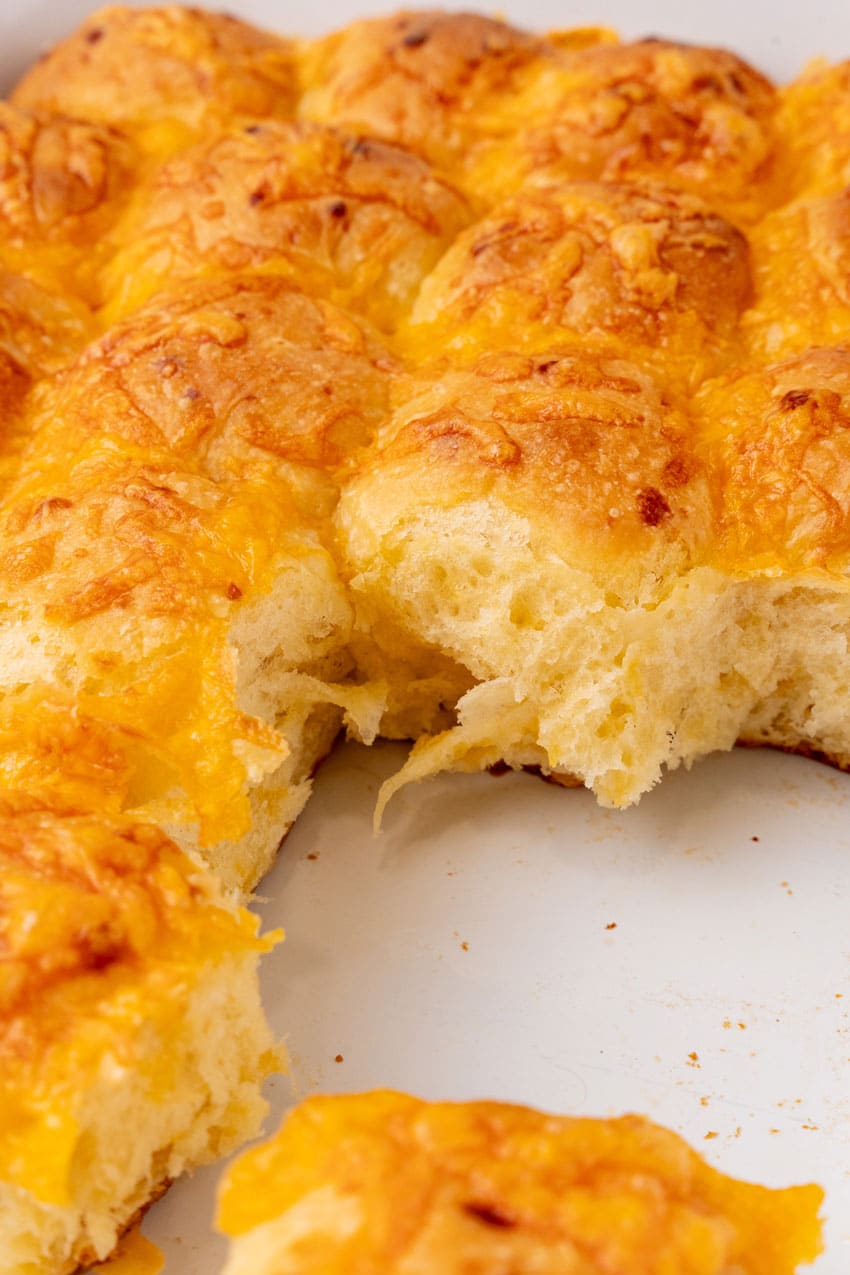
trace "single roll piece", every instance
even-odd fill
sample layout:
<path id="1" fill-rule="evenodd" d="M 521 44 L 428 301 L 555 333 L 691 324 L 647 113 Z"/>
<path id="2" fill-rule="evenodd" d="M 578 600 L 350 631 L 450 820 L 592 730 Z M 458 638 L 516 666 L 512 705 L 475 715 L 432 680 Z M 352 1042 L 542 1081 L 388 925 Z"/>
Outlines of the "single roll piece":
<path id="1" fill-rule="evenodd" d="M 564 53 L 560 62 L 501 100 L 503 140 L 483 150 L 468 176 L 470 183 L 499 195 L 527 180 L 560 178 L 645 181 L 650 176 L 698 193 L 734 222 L 751 223 L 782 193 L 776 182 L 775 115 L 778 95 L 767 79 L 731 52 L 649 39 L 627 44 L 605 41 Z"/>
<path id="2" fill-rule="evenodd" d="M 153 826 L 104 815 L 82 816 L 6 790 L 0 800 L 0 1252 L 7 1275 L 66 1275 L 109 1253 L 129 1220 L 186 1168 L 212 1160 L 258 1130 L 265 1108 L 257 1086 L 279 1061 L 259 1003 L 255 963 L 270 941 L 257 938 L 257 920 L 226 899 L 215 882 Z"/>
<path id="3" fill-rule="evenodd" d="M 606 1120 L 562 1118 L 517 1106 L 493 1103 L 429 1103 L 395 1092 L 312 1098 L 291 1113 L 274 1139 L 242 1155 L 226 1174 L 220 1193 L 218 1225 L 232 1240 L 225 1275 L 407 1275 L 483 1275 L 498 1271 L 548 1275 L 651 1275 L 789 1275 L 819 1253 L 818 1209 L 823 1195 L 815 1185 L 773 1191 L 721 1176 L 675 1135 L 637 1116 Z"/>
<path id="4" fill-rule="evenodd" d="M 293 43 L 230 16 L 177 5 L 138 9 L 117 5 L 97 10 L 69 37 L 41 58 L 20 81 L 11 98 L 16 106 L 116 126 L 155 152 L 174 150 L 200 130 L 239 116 L 291 115 L 297 91 Z"/>
<path id="5" fill-rule="evenodd" d="M 753 356 L 759 361 L 771 361 L 815 347 L 831 347 L 846 344 L 850 327 L 850 188 L 834 194 L 795 200 L 765 217 L 750 235 L 755 302 L 744 318 L 742 333 Z"/>
<path id="6" fill-rule="evenodd" d="M 822 195 L 835 193 L 850 183 L 850 59 L 831 65 L 823 59 L 814 59 L 795 80 L 781 90 L 778 125 L 781 142 L 781 161 L 783 185 L 788 195 Z"/>
<path id="7" fill-rule="evenodd" d="M 697 385 L 725 352 L 727 361 L 734 359 L 738 321 L 751 296 L 747 238 L 696 197 L 653 183 L 641 185 L 587 182 L 527 188 L 461 233 L 419 290 L 408 330 L 416 355 L 423 360 L 439 351 L 478 352 L 526 347 L 543 350 L 562 334 L 607 338 L 629 358 L 637 352 Z"/>
<path id="8" fill-rule="evenodd" d="M 450 14 L 439 11 L 420 11 L 356 22 L 307 48 L 303 56 L 303 76 L 306 89 L 298 110 L 305 118 L 339 125 L 399 144 L 441 167 L 457 167 L 489 132 L 488 117 L 530 77 L 533 83 L 541 65 L 557 57 L 553 45 L 498 20 L 471 13 Z"/>
<path id="9" fill-rule="evenodd" d="M 382 610 L 400 628 L 470 668 L 476 683 L 458 704 L 458 726 L 438 737 L 419 739 L 404 769 L 385 788 L 385 796 L 405 781 L 444 768 L 479 769 L 503 760 L 578 777 L 608 803 L 626 804 L 657 780 L 661 767 L 688 761 L 709 739 L 729 738 L 727 715 L 707 716 L 718 695 L 711 664 L 730 655 L 718 642 L 718 624 L 726 602 L 709 561 L 714 515 L 706 473 L 693 447 L 689 419 L 646 370 L 604 351 L 553 346 L 546 355 L 484 355 L 472 370 L 447 373 L 417 385 L 343 494 L 336 519 L 346 553 L 358 570 L 351 585 L 369 611 Z"/>
<path id="10" fill-rule="evenodd" d="M 5 266 L 60 291 L 76 293 L 92 301 L 94 275 L 103 254 L 102 240 L 131 191 L 136 169 L 134 149 L 127 139 L 113 129 L 56 115 L 29 113 L 0 102 L 0 260 Z"/>
<path id="11" fill-rule="evenodd" d="M 109 265 L 102 288 L 106 297 L 118 295 L 108 311 L 127 311 L 152 292 L 182 278 L 258 270 L 284 274 L 312 292 L 363 312 L 380 326 L 390 330 L 406 311 L 420 282 L 471 215 L 465 200 L 416 156 L 395 146 L 317 126 L 266 120 L 246 124 L 187 151 L 162 168 L 153 182 L 144 188 L 128 220 L 116 229 L 116 239 L 123 245 Z"/>
<path id="12" fill-rule="evenodd" d="M 1 569 L 9 605 L 0 623 L 4 693 L 12 702 L 21 689 L 38 683 L 72 697 L 82 712 L 119 726 L 132 758 L 123 805 L 165 822 L 183 844 L 203 844 L 226 880 L 251 888 L 308 795 L 311 770 L 328 749 L 348 708 L 370 738 L 380 716 L 381 688 L 334 688 L 351 670 L 352 612 L 328 544 L 327 520 L 337 494 L 334 477 L 371 438 L 385 408 L 391 357 L 352 317 L 271 277 L 197 287 L 142 311 L 92 345 L 68 372 L 42 384 L 32 436 L 0 515 Z"/>

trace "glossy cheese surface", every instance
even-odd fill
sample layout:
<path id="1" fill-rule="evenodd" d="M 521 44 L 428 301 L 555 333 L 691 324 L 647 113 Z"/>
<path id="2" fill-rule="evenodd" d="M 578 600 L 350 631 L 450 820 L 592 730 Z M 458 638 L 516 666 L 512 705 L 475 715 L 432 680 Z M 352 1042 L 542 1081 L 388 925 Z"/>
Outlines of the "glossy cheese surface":
<path id="1" fill-rule="evenodd" d="M 228 1273 L 252 1269 L 259 1275 L 349 1275 L 481 1275 L 491 1271 L 544 1275 L 720 1275 L 785 1275 L 818 1253 L 817 1213 L 822 1193 L 815 1186 L 773 1191 L 728 1179 L 707 1165 L 680 1138 L 632 1115 L 616 1120 L 570 1119 L 497 1103 L 428 1103 L 397 1093 L 311 1098 L 291 1114 L 274 1140 L 244 1154 L 227 1173 L 220 1195 L 218 1224 L 234 1241 Z"/>
<path id="2" fill-rule="evenodd" d="M 107 817 L 76 814 L 9 792 L 0 801 L 0 1170 L 0 1182 L 25 1187 L 46 1203 L 69 1204 L 71 1159 L 78 1145 L 81 1101 L 105 1066 L 115 1072 L 142 1067 L 154 1092 L 169 1086 L 171 1061 L 165 1042 L 186 1007 L 186 997 L 200 970 L 224 956 L 266 950 L 269 941 L 258 939 L 256 919 L 221 898 L 212 881 L 155 827 Z M 160 1058 L 153 1060 L 139 1040 L 144 1025 L 163 1039 Z"/>

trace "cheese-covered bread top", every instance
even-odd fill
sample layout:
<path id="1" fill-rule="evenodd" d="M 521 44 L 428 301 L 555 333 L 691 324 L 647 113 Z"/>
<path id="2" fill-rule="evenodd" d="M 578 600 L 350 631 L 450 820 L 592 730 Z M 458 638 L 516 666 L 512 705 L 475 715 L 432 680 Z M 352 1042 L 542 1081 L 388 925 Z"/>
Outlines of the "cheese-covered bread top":
<path id="1" fill-rule="evenodd" d="M 239 116 L 291 115 L 297 96 L 297 76 L 293 41 L 265 32 L 231 16 L 175 5 L 141 10 L 116 5 L 92 14 L 70 37 L 40 59 L 13 92 L 13 102 L 24 108 L 71 116 L 120 128 L 154 151 L 172 149 L 198 131 Z"/>
<path id="2" fill-rule="evenodd" d="M 513 1271 L 539 1275 L 727 1275 L 788 1275 L 819 1252 L 817 1213 L 822 1193 L 813 1186 L 774 1191 L 729 1179 L 711 1168 L 676 1135 L 635 1116 L 606 1120 L 564 1118 L 501 1103 L 428 1103 L 399 1093 L 377 1092 L 359 1095 L 311 1098 L 290 1114 L 274 1139 L 245 1153 L 228 1171 L 220 1192 L 218 1226 L 233 1239 L 227 1275 L 436 1275 Z"/>
<path id="3" fill-rule="evenodd" d="M 9 860 L 3 1005 L 31 1054 L 9 1052 L 10 1084 L 34 1093 L 78 998 L 119 995 L 139 1028 L 139 986 L 210 973 L 208 955 L 257 941 L 199 871 L 198 850 L 227 887 L 252 888 L 307 798 L 312 771 L 342 727 L 368 742 L 381 733 L 415 740 L 409 763 L 384 793 L 442 768 L 476 769 L 504 761 L 586 784 L 606 803 L 628 805 L 670 769 L 740 739 L 806 751 L 850 767 L 850 535 L 848 215 L 850 96 L 848 65 L 815 64 L 781 89 L 732 52 L 649 39 L 626 44 L 601 27 L 536 35 L 480 14 L 402 11 L 307 42 L 200 9 L 111 7 L 93 15 L 27 72 L 0 111 L 0 756 L 0 850 Z M 90 1164 L 100 1221 L 76 1198 L 60 1216 L 0 1208 L 27 1275 L 99 1255 L 167 1177 L 208 1156 L 257 1116 L 256 1091 L 229 1116 L 259 1030 L 233 1031 L 245 986 L 231 983 L 224 1015 L 208 987 L 161 1092 L 173 1095 L 168 1124 L 149 1124 L 148 1167 L 115 1192 L 104 1143 Z M 814 1245 L 812 1222 L 790 1229 L 772 1266 L 712 1220 L 744 1198 L 647 1125 L 545 1126 L 552 1146 L 611 1148 L 622 1136 L 663 1194 L 675 1185 L 699 1255 L 772 1275 Z M 445 1165 L 444 1126 L 474 1138 L 497 1121 L 474 1155 L 521 1142 L 540 1117 L 438 1112 L 382 1097 L 408 1149 L 426 1129 Z M 509 1232 L 484 1210 L 441 1215 L 421 1233 L 423 1267 L 464 1238 Z M 231 1069 L 218 1097 L 178 1115 L 209 1069 L 192 1054 L 197 1022 Z M 70 1054 L 56 1069 L 49 1097 L 84 1090 Z M 658 1233 L 636 1167 L 626 1188 Z M 97 1083 L 109 1078 L 114 1037 L 103 1032 Z M 109 1092 L 133 1103 L 129 1069 Z M 91 1119 L 116 1118 L 92 1096 Z"/>
<path id="4" fill-rule="evenodd" d="M 472 215 L 466 200 L 420 158 L 396 146 L 311 124 L 259 119 L 219 134 L 165 164 L 140 192 L 134 208 L 113 234 L 120 247 L 105 274 L 104 292 L 110 300 L 109 313 L 127 309 L 175 279 L 258 270 L 288 277 L 310 292 L 358 308 L 381 327 L 391 330 L 406 312 L 421 281 Z"/>
<path id="5" fill-rule="evenodd" d="M 240 689 L 281 646 L 287 667 L 311 667 L 347 639 L 352 617 L 328 547 L 327 519 L 336 499 L 335 473 L 349 467 L 385 415 L 393 358 L 370 331 L 346 312 L 303 293 L 279 277 L 250 276 L 226 282 L 191 284 L 180 293 L 153 301 L 94 343 L 65 371 L 37 385 L 31 397 L 30 433 L 0 513 L 5 547 L 0 565 L 8 603 L 0 624 L 5 694 L 39 683 L 75 696 L 80 709 L 122 727 L 133 760 L 127 804 L 147 804 L 158 817 L 199 819 L 205 840 L 241 835 L 248 827 L 246 776 L 276 767 L 289 751 L 272 714 L 257 718 Z M 283 613 L 252 640 L 237 634 L 271 598 Z"/>
<path id="6" fill-rule="evenodd" d="M 411 12 L 361 21 L 312 42 L 266 33 L 226 16 L 174 8 L 102 10 L 29 71 L 0 115 L 0 374 L 6 389 L 0 527 L 14 600 L 7 613 L 10 693 L 43 682 L 97 718 L 141 730 L 146 761 L 126 788 L 124 804 L 195 826 L 202 841 L 246 836 L 251 792 L 302 750 L 308 701 L 352 713 L 349 690 L 370 698 L 368 729 L 419 736 L 455 722 L 452 764 L 481 764 L 495 754 L 583 779 L 606 800 L 631 801 L 667 767 L 747 735 L 779 691 L 765 670 L 785 661 L 798 708 L 769 710 L 775 742 L 850 757 L 850 737 L 823 749 L 815 712 L 802 710 L 810 673 L 798 648 L 787 660 L 788 609 L 770 590 L 779 582 L 845 595 L 846 464 L 842 451 L 840 374 L 850 312 L 844 279 L 847 68 L 814 65 L 783 90 L 731 52 L 651 39 L 626 44 L 602 27 L 537 35 L 483 15 Z M 660 708 L 659 682 L 676 644 L 710 652 L 699 612 L 729 636 L 710 668 L 701 654 Z M 491 700 L 518 707 L 493 718 L 469 710 Z M 691 723 L 696 685 L 708 696 Z"/>
<path id="7" fill-rule="evenodd" d="M 187 1008 L 196 981 L 220 962 L 268 949 L 268 941 L 258 939 L 256 919 L 226 901 L 214 881 L 153 826 L 105 816 L 82 815 L 6 790 L 0 801 L 0 1181 L 24 1188 L 46 1204 L 63 1206 L 73 1199 L 72 1157 L 79 1152 L 80 1129 L 92 1088 L 103 1076 L 103 1068 L 144 1070 L 142 1080 L 156 1091 L 172 1084 L 168 1037 Z M 160 1040 L 158 1054 L 151 1057 L 144 1034 Z"/>

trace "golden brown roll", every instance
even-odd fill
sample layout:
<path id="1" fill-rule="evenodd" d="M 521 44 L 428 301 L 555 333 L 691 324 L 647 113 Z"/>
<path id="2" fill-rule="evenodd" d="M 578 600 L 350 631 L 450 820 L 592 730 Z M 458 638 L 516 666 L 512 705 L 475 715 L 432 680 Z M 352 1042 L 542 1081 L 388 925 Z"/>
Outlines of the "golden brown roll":
<path id="1" fill-rule="evenodd" d="M 718 739 L 729 730 L 722 717 L 709 729 L 703 721 L 711 681 L 705 670 L 718 641 L 705 563 L 714 517 L 705 471 L 694 450 L 689 417 L 644 368 L 584 346 L 554 348 L 546 355 L 484 355 L 471 370 L 450 371 L 412 386 L 382 437 L 343 492 L 336 520 L 345 554 L 356 571 L 351 587 L 369 619 L 376 611 L 408 636 L 451 655 L 478 683 L 458 704 L 458 726 L 440 737 L 420 740 L 402 773 L 388 788 L 443 767 L 480 768 L 504 759 L 578 776 L 607 803 L 626 804 L 657 779 L 662 765 L 690 759 L 695 723 Z"/>
<path id="2" fill-rule="evenodd" d="M 315 489 L 333 489 L 333 473 L 351 468 L 359 449 L 370 442 L 387 411 L 390 379 L 397 362 L 367 325 L 340 308 L 306 294 L 282 277 L 247 274 L 226 280 L 194 282 L 155 298 L 88 347 L 72 368 L 43 385 L 34 405 L 33 457 L 51 454 L 59 437 L 68 453 L 94 437 L 121 438 L 143 449 L 163 449 L 221 484 L 251 475 L 271 483 L 286 479 L 294 492 L 301 483 L 309 489 L 311 510 L 319 522 L 328 502 L 316 504 Z"/>
<path id="3" fill-rule="evenodd" d="M 242 1155 L 228 1171 L 220 1192 L 218 1225 L 232 1240 L 225 1275 L 404 1275 L 494 1275 L 496 1271 L 548 1275 L 762 1275 L 789 1275 L 820 1252 L 817 1212 L 823 1195 L 815 1185 L 773 1191 L 722 1176 L 675 1135 L 635 1115 L 606 1120 L 564 1118 L 498 1102 L 429 1103 L 398 1093 L 376 1092 L 359 1095 L 311 1098 L 290 1114 L 274 1139 Z"/>
<path id="4" fill-rule="evenodd" d="M 103 285 L 110 315 L 136 307 L 147 295 L 178 279 L 259 270 L 289 277 L 309 291 L 365 314 L 382 328 L 391 329 L 406 311 L 420 282 L 471 215 L 464 199 L 417 157 L 394 146 L 316 126 L 266 120 L 243 125 L 187 151 L 166 165 L 142 192 L 136 206 L 115 234 L 122 246 L 110 264 Z"/>
<path id="5" fill-rule="evenodd" d="M 795 200 L 765 217 L 750 235 L 755 295 L 754 305 L 743 321 L 743 335 L 756 359 L 772 361 L 814 346 L 837 346 L 850 340 L 850 188 L 836 194 Z"/>
<path id="6" fill-rule="evenodd" d="M 632 359 L 638 351 L 675 375 L 680 371 L 696 385 L 736 335 L 738 322 L 751 294 L 747 240 L 742 234 L 695 197 L 657 184 L 566 183 L 523 191 L 459 234 L 451 248 L 424 282 L 417 297 L 408 330 L 414 354 L 423 360 L 446 349 L 471 358 L 493 349 L 544 349 L 566 335 L 608 338 Z"/>
<path id="7" fill-rule="evenodd" d="M 152 825 L 99 815 L 81 816 L 6 791 L 0 799 L 0 1251 L 5 1275 L 65 1275 L 111 1252 L 119 1232 L 181 1172 L 220 1155 L 257 1130 L 265 1110 L 259 1083 L 279 1062 L 260 1007 L 255 966 L 268 941 L 258 938 L 256 920 L 224 899 L 213 880 Z"/>
<path id="8" fill-rule="evenodd" d="M 88 17 L 75 32 L 39 60 L 15 87 L 11 100 L 18 107 L 113 125 L 131 134 L 151 151 L 169 153 L 199 130 L 239 116 L 290 116 L 297 94 L 293 43 L 227 15 L 174 5 L 141 9 L 115 5 L 99 10 Z"/>
<path id="9" fill-rule="evenodd" d="M 850 685 L 847 636 L 850 631 L 850 589 L 847 582 L 850 553 L 850 435 L 850 351 L 815 349 L 769 368 L 742 372 L 707 383 L 699 397 L 704 457 L 713 474 L 719 518 L 718 563 L 735 576 L 751 603 L 739 660 L 743 669 L 747 647 L 771 672 L 739 733 L 743 739 L 819 756 L 844 768 L 850 767 L 850 735 L 844 710 Z"/>
<path id="10" fill-rule="evenodd" d="M 555 59 L 556 49 L 546 41 L 491 18 L 472 13 L 451 14 L 439 11 L 402 11 L 393 16 L 356 22 L 307 48 L 303 55 L 305 93 L 298 108 L 303 117 L 398 143 L 440 167 L 457 166 L 476 142 L 490 134 L 490 113 L 530 78 L 534 83 L 540 64 Z"/>
<path id="11" fill-rule="evenodd" d="M 738 571 L 769 576 L 798 574 L 809 579 L 820 574 L 837 590 L 847 570 L 850 539 L 850 349 L 814 349 L 771 367 L 739 371 L 707 383 L 698 398 L 703 434 L 702 450 L 713 476 L 721 518 L 717 557 L 730 563 Z"/>
<path id="12" fill-rule="evenodd" d="M 111 130 L 60 116 L 30 114 L 0 101 L 0 350 L 34 378 L 67 364 L 96 333 L 96 320 L 90 309 L 97 269 L 104 257 L 103 238 L 129 192 L 134 178 L 133 153 L 127 141 Z M 4 398 L 1 410 L 11 410 L 12 403 Z"/>
<path id="13" fill-rule="evenodd" d="M 551 68 L 500 102 L 502 143 L 485 152 L 467 176 L 470 184 L 499 196 L 513 191 L 529 179 L 633 180 L 660 179 L 700 195 L 717 211 L 737 223 L 753 222 L 774 199 L 774 117 L 777 93 L 767 79 L 731 52 L 645 39 L 631 44 L 602 43 L 568 53 L 558 68 Z"/>
<path id="14" fill-rule="evenodd" d="M 134 178 L 134 154 L 127 140 L 113 130 L 62 116 L 32 114 L 0 101 L 0 260 L 6 267 L 70 293 L 89 297 L 103 238 L 131 190 Z"/>
<path id="15" fill-rule="evenodd" d="M 778 126 L 781 143 L 781 165 L 783 190 L 786 199 L 802 193 L 812 195 L 836 193 L 850 183 L 850 60 L 831 65 L 822 59 L 814 59 L 793 82 L 781 89 Z"/>
<path id="16" fill-rule="evenodd" d="M 73 697 L 81 711 L 119 725 L 132 736 L 133 774 L 124 803 L 167 823 L 185 845 L 199 836 L 227 881 L 255 883 L 309 793 L 310 773 L 340 727 L 340 705 L 376 726 L 383 691 L 334 688 L 350 672 L 349 636 L 352 612 L 328 546 L 327 517 L 337 496 L 333 477 L 370 438 L 385 409 L 390 356 L 351 317 L 272 278 L 206 285 L 140 312 L 89 349 L 69 371 L 43 387 L 35 430 L 0 514 L 0 567 L 8 605 L 0 622 L 4 694 L 38 683 Z"/>
<path id="17" fill-rule="evenodd" d="M 5 269 L 0 262 L 0 350 L 31 378 L 38 378 L 67 366 L 95 335 L 96 325 L 89 306 L 75 295 L 44 286 L 25 274 Z"/>
<path id="18" fill-rule="evenodd" d="M 93 335 L 97 326 L 88 303 L 92 301 L 94 278 L 102 254 L 98 244 L 121 206 L 133 174 L 132 151 L 124 139 L 108 129 L 58 116 L 37 116 L 0 102 L 0 347 L 33 376 L 40 376 L 70 361 Z"/>

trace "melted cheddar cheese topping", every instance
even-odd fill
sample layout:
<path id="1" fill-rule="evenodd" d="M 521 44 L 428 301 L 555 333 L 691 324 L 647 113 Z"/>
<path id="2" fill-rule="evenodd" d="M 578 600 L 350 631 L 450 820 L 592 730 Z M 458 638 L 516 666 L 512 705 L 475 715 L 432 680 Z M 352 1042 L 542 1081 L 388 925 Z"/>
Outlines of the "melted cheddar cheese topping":
<path id="1" fill-rule="evenodd" d="M 626 1275 L 684 1271 L 714 1275 L 733 1270 L 752 1275 L 790 1275 L 797 1263 L 814 1259 L 820 1249 L 816 1216 L 822 1193 L 815 1186 L 776 1191 L 731 1180 L 712 1169 L 677 1136 L 633 1115 L 616 1120 L 570 1119 L 500 1103 L 428 1103 L 393 1092 L 310 1099 L 294 1111 L 273 1140 L 244 1154 L 228 1172 L 219 1197 L 218 1226 L 242 1244 L 254 1233 L 254 1267 L 230 1265 L 227 1272 L 252 1269 L 281 1275 L 342 1275 L 355 1269 L 362 1275 L 499 1270 L 533 1271 L 549 1275 Z"/>

